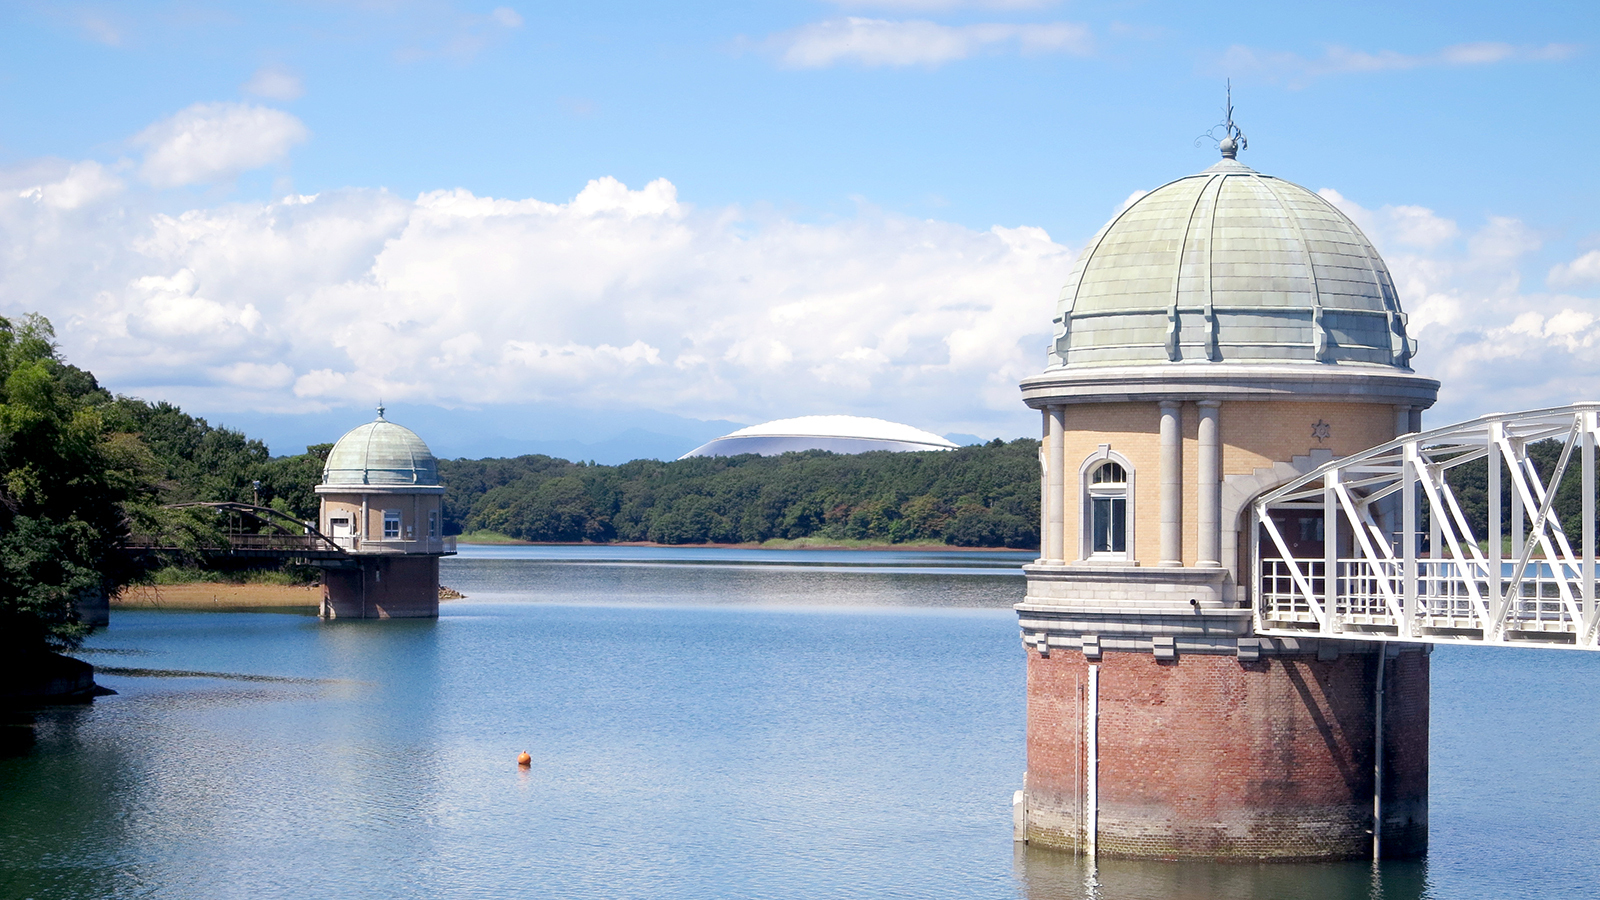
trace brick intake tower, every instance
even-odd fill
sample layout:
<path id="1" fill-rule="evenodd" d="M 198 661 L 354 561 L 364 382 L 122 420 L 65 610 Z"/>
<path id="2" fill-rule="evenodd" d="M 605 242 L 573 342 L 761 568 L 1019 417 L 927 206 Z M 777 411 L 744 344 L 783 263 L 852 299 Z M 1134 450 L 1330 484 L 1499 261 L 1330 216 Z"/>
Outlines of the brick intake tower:
<path id="1" fill-rule="evenodd" d="M 1317 194 L 1241 165 L 1231 136 L 1217 165 L 1148 193 L 1113 219 L 1082 252 L 1062 292 L 1048 369 L 1022 383 L 1024 400 L 1043 414 L 1042 553 L 1027 571 L 1028 595 L 1017 608 L 1028 657 L 1028 773 L 1015 810 L 1019 839 L 1087 853 L 1130 857 L 1310 860 L 1419 856 L 1427 847 L 1428 655 L 1420 645 L 1337 639 L 1258 638 L 1252 630 L 1252 499 L 1320 464 L 1416 430 L 1439 385 L 1409 368 L 1414 349 L 1387 267 L 1357 226 Z M 1274 516 L 1280 531 L 1321 558 L 1325 546 L 1321 508 Z"/>

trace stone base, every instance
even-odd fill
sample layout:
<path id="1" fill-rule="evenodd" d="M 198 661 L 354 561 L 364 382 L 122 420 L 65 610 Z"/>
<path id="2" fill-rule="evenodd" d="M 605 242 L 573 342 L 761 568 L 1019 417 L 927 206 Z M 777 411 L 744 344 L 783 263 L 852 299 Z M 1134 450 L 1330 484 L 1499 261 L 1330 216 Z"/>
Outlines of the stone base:
<path id="1" fill-rule="evenodd" d="M 1100 856 L 1173 859 L 1330 860 L 1370 858 L 1372 851 L 1376 668 L 1382 645 L 1327 641 L 1310 653 L 1279 653 L 1252 659 L 1196 653 L 1163 660 L 1148 652 L 1103 652 L 1095 664 L 1078 650 L 1028 651 L 1028 770 L 1018 825 L 1029 842 L 1081 852 L 1086 849 L 1087 703 L 1089 665 L 1099 665 L 1096 853 Z M 1428 657 L 1422 649 L 1408 644 L 1399 655 L 1386 657 L 1383 739 L 1382 854 L 1386 859 L 1422 856 L 1427 839 Z"/>
<path id="2" fill-rule="evenodd" d="M 116 693 L 96 685 L 93 666 L 83 661 L 55 654 L 46 653 L 0 663 L 0 706 L 28 706 L 42 704 L 84 702 L 96 696 Z"/>
<path id="3" fill-rule="evenodd" d="M 93 627 L 105 627 L 109 625 L 110 595 L 100 591 L 95 591 L 79 597 L 75 605 L 80 623 Z"/>
<path id="4" fill-rule="evenodd" d="M 437 618 L 439 613 L 439 565 L 437 556 L 357 556 L 347 566 L 323 568 L 323 597 L 319 613 L 323 618 L 340 619 Z"/>

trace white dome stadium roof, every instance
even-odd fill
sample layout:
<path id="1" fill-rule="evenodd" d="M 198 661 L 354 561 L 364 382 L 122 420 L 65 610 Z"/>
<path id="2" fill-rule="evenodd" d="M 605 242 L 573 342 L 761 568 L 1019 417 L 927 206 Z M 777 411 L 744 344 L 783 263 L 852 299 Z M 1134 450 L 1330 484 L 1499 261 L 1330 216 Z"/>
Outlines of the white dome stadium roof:
<path id="1" fill-rule="evenodd" d="M 685 454 L 680 459 L 702 456 L 727 456 L 751 453 L 769 455 L 810 450 L 823 450 L 846 454 L 882 450 L 905 452 L 957 449 L 957 445 L 942 437 L 911 426 L 875 418 L 841 415 L 821 415 L 784 419 L 746 427 L 714 440 Z"/>

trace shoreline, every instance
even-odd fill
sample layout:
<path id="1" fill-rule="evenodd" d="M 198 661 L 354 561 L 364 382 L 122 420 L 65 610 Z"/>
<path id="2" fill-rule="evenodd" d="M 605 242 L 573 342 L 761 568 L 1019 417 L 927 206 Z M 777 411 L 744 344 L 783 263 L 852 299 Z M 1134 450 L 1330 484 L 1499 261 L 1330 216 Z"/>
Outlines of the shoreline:
<path id="1" fill-rule="evenodd" d="M 184 584 L 144 585 L 129 586 L 110 600 L 112 610 L 191 610 L 236 611 L 286 610 L 317 612 L 323 597 L 321 585 L 281 585 L 197 582 Z M 441 604 L 466 597 L 441 584 Z"/>
<path id="2" fill-rule="evenodd" d="M 456 544 L 472 546 L 611 547 L 631 547 L 677 549 L 709 549 L 792 550 L 929 552 L 1003 552 L 1022 553 L 1037 552 L 1029 548 L 983 547 L 965 547 L 942 544 L 917 544 L 813 543 L 769 542 L 678 544 L 669 544 L 645 541 L 615 542 L 538 542 L 515 539 L 493 540 L 464 540 L 458 535 Z"/>
<path id="3" fill-rule="evenodd" d="M 197 582 L 188 584 L 140 585 L 127 587 L 110 600 L 111 609 L 172 609 L 193 610 L 200 609 L 223 610 L 256 609 L 318 609 L 322 598 L 321 585 L 310 586 Z"/>

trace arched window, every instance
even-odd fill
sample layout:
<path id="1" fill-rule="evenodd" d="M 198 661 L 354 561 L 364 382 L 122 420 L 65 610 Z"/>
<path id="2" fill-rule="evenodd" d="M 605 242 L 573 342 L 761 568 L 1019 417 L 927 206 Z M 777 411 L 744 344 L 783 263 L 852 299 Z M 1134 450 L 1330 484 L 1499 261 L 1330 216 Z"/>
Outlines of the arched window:
<path id="1" fill-rule="evenodd" d="M 1127 460 L 1107 447 L 1103 447 L 1080 467 L 1081 489 L 1081 558 L 1111 562 L 1125 562 L 1133 560 L 1133 471 Z"/>
<path id="2" fill-rule="evenodd" d="M 1127 475 L 1123 467 L 1112 461 L 1095 468 L 1090 485 L 1091 552 L 1096 554 L 1107 553 L 1126 554 L 1127 488 Z"/>

